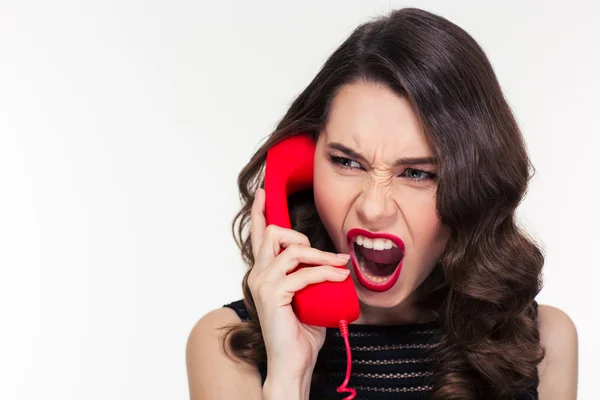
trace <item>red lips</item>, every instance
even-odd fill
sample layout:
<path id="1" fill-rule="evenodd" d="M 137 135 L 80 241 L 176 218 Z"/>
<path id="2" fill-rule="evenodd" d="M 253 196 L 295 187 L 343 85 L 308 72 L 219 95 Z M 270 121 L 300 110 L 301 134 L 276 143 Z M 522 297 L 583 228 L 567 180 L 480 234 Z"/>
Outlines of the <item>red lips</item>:
<path id="1" fill-rule="evenodd" d="M 360 284 L 367 289 L 376 292 L 384 292 L 390 289 L 395 285 L 400 275 L 404 258 L 403 256 L 401 260 L 391 276 L 386 281 L 379 283 L 373 282 L 365 276 L 359 267 L 357 257 L 355 253 L 353 240 L 358 235 L 359 235 L 373 239 L 382 238 L 390 240 L 405 254 L 405 246 L 402 240 L 397 236 L 387 233 L 375 233 L 358 228 L 354 228 L 349 231 L 347 235 L 348 245 L 355 274 Z"/>

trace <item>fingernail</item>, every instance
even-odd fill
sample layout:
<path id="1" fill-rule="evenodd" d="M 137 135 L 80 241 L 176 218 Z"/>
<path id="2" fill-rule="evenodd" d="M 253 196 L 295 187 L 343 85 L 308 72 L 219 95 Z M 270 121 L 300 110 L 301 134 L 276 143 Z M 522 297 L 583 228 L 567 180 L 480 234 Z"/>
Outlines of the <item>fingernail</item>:
<path id="1" fill-rule="evenodd" d="M 338 272 L 343 275 L 348 275 L 350 272 L 350 270 L 343 268 L 345 269 L 339 268 L 337 268 Z"/>
<path id="2" fill-rule="evenodd" d="M 344 259 L 348 260 L 350 257 L 350 255 L 342 253 L 337 253 L 337 256 Z"/>

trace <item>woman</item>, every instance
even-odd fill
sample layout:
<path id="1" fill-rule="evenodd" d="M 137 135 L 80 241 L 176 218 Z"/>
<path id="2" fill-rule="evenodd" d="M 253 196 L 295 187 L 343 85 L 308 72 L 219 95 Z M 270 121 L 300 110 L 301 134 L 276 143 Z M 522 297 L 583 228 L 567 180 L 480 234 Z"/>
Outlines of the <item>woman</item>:
<path id="1" fill-rule="evenodd" d="M 234 222 L 236 238 L 249 269 L 243 281 L 244 299 L 208 313 L 196 324 L 188 340 L 187 361 L 191 399 L 296 399 L 343 398 L 335 391 L 344 378 L 345 354 L 338 331 L 299 324 L 290 305 L 295 292 L 314 282 L 345 280 L 349 274 L 356 287 L 360 303 L 360 316 L 350 327 L 353 364 L 350 384 L 359 398 L 510 399 L 576 399 L 577 378 L 577 342 L 575 326 L 563 311 L 535 303 L 544 259 L 541 249 L 519 229 L 514 214 L 528 187 L 530 163 L 521 134 L 486 55 L 471 36 L 448 20 L 422 10 L 407 8 L 359 26 L 331 56 L 309 86 L 299 95 L 275 130 L 238 177 L 243 206 Z M 289 199 L 294 231 L 265 224 L 264 210 L 265 192 L 260 187 L 266 153 L 276 142 L 299 133 L 311 134 L 315 141 L 314 189 Z M 385 265 L 375 263 L 372 252 L 396 247 L 401 242 L 406 249 Z M 347 237 L 356 227 L 371 233 L 372 239 L 363 235 Z M 290 273 L 300 262 L 317 266 Z M 400 261 L 402 272 L 392 281 Z M 380 238 L 387 233 L 393 244 Z"/>

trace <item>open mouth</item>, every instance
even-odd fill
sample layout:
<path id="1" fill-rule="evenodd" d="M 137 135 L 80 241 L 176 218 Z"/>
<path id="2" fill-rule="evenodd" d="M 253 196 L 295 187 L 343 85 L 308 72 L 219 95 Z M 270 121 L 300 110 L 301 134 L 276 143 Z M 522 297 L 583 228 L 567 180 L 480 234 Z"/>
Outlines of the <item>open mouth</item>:
<path id="1" fill-rule="evenodd" d="M 393 287 L 399 277 L 404 257 L 404 245 L 400 238 L 389 234 L 375 234 L 359 229 L 353 229 L 348 234 L 350 252 L 355 273 L 360 284 L 367 289 L 372 291 L 381 292 L 388 290 Z"/>

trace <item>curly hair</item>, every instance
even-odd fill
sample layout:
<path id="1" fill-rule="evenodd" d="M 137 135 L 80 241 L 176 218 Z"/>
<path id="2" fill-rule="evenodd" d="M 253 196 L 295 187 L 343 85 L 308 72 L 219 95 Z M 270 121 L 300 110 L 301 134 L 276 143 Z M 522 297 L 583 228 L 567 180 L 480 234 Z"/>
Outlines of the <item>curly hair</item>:
<path id="1" fill-rule="evenodd" d="M 248 274 L 254 263 L 248 231 L 251 205 L 263 174 L 266 154 L 270 147 L 281 140 L 301 132 L 311 134 L 316 139 L 326 122 L 332 100 L 341 86 L 359 81 L 383 84 L 409 101 L 420 121 L 428 142 L 439 160 L 440 167 L 436 201 L 438 217 L 451 231 L 450 238 L 436 268 L 418 289 L 422 303 L 436 313 L 442 331 L 439 344 L 433 348 L 433 399 L 508 399 L 538 383 L 537 367 L 545 355 L 539 339 L 535 298 L 541 289 L 541 273 L 544 257 L 542 249 L 518 225 L 514 214 L 534 173 L 521 132 L 485 52 L 468 33 L 447 19 L 420 9 L 404 8 L 359 25 L 328 59 L 312 81 L 293 102 L 285 115 L 237 177 L 242 207 L 233 220 L 232 231 L 248 269 L 242 283 L 244 302 L 252 319 L 227 328 L 224 344 L 226 351 L 238 359 L 257 365 L 267 360 L 257 313 L 247 283 Z M 289 201 L 292 228 L 307 235 L 313 247 L 330 251 L 335 250 L 317 214 L 312 193 L 294 195 Z"/>

